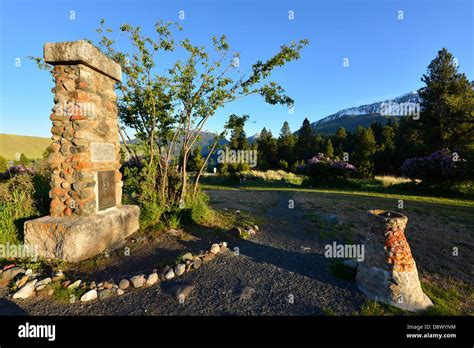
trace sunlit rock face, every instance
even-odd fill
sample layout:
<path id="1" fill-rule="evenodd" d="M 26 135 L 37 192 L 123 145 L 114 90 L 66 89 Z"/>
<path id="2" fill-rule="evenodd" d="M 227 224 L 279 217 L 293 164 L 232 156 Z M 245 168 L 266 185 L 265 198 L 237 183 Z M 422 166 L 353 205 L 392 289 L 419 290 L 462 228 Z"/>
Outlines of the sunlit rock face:
<path id="1" fill-rule="evenodd" d="M 406 216 L 396 212 L 380 210 L 373 210 L 368 213 L 369 227 L 365 244 L 365 260 L 359 264 L 356 277 L 359 288 L 368 298 L 411 311 L 423 310 L 433 305 L 431 301 L 422 291 L 415 262 L 412 255 L 411 250 L 404 233 L 408 220 Z"/>

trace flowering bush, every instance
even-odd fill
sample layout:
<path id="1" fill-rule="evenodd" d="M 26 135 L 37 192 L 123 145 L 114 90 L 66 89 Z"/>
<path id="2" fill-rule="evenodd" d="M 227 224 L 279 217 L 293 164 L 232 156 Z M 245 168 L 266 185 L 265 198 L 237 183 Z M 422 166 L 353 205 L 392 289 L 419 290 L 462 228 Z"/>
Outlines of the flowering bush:
<path id="1" fill-rule="evenodd" d="M 461 180 L 465 179 L 465 174 L 466 160 L 458 158 L 456 161 L 452 153 L 447 148 L 433 153 L 430 156 L 418 158 L 412 158 L 405 161 L 400 169 L 400 170 L 403 175 L 412 179 L 419 179 L 430 182 L 453 181 Z"/>
<path id="2" fill-rule="evenodd" d="M 35 168 L 31 167 L 27 167 L 23 165 L 19 164 L 21 165 L 15 165 L 9 168 L 9 169 L 2 173 L 0 173 L 0 179 L 2 180 L 9 179 L 17 175 L 26 174 L 31 175 L 35 175 L 37 171 Z"/>
<path id="3" fill-rule="evenodd" d="M 308 160 L 306 164 L 297 167 L 297 171 L 308 176 L 313 177 L 341 178 L 347 178 L 352 176 L 357 172 L 356 167 L 351 164 L 347 162 L 343 161 L 334 160 L 328 157 L 325 157 L 323 153 L 319 153 L 319 154 L 315 156 Z"/>

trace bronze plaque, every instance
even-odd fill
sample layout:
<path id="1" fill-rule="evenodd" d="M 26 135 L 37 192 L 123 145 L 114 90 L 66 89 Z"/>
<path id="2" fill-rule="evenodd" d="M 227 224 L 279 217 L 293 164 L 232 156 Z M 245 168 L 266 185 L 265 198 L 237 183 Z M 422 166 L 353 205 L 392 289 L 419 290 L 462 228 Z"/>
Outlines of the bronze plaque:
<path id="1" fill-rule="evenodd" d="M 103 210 L 112 207 L 116 206 L 115 181 L 115 171 L 101 171 L 97 172 L 98 178 L 98 206 L 99 210 Z"/>

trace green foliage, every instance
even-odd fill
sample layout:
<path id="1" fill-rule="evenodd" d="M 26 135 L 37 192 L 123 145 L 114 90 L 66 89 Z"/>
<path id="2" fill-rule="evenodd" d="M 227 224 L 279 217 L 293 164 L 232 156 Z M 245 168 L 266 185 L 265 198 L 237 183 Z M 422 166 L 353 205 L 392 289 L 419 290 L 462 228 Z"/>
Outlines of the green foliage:
<path id="1" fill-rule="evenodd" d="M 54 290 L 53 295 L 54 298 L 60 301 L 70 303 L 73 301 L 75 302 L 79 301 L 81 297 L 86 291 L 86 290 L 80 287 L 78 288 L 71 289 L 63 287 L 62 288 L 61 282 L 56 282 L 51 284 L 51 288 Z"/>
<path id="2" fill-rule="evenodd" d="M 193 222 L 200 224 L 205 223 L 211 218 L 212 211 L 209 207 L 209 197 L 204 193 L 199 191 L 193 196 L 188 196 L 186 200 L 186 211 L 188 219 Z"/>
<path id="3" fill-rule="evenodd" d="M 141 167 L 124 167 L 124 184 L 123 188 L 124 202 L 131 204 L 137 204 L 140 208 L 140 224 L 142 228 L 158 223 L 161 216 L 166 209 L 165 205 L 161 202 L 159 194 L 157 190 L 157 175 L 156 173 L 157 169 L 156 164 L 152 164 Z"/>
<path id="4" fill-rule="evenodd" d="M 419 92 L 422 99 L 422 112 L 418 121 L 413 121 L 414 127 L 419 130 L 427 154 L 443 148 L 449 148 L 459 150 L 470 147 L 474 144 L 474 96 L 473 83 L 469 82 L 464 73 L 458 73 L 459 68 L 452 54 L 444 47 L 428 67 L 427 73 L 423 75 L 422 80 L 426 85 Z"/>
<path id="5" fill-rule="evenodd" d="M 298 133 L 298 137 L 295 146 L 296 159 L 305 161 L 312 157 L 316 153 L 318 153 L 315 148 L 315 139 L 313 135 L 313 131 L 310 124 L 309 119 L 305 118 L 301 127 Z"/>
<path id="6" fill-rule="evenodd" d="M 281 129 L 280 134 L 277 140 L 277 149 L 279 162 L 278 165 L 279 169 L 288 170 L 295 161 L 294 157 L 295 145 L 295 138 L 292 133 L 290 129 L 289 125 L 287 121 L 285 121 Z"/>
<path id="7" fill-rule="evenodd" d="M 181 227 L 181 218 L 179 209 L 174 211 L 172 211 L 163 215 L 164 216 L 166 221 L 166 225 L 170 228 L 177 229 Z"/>
<path id="8" fill-rule="evenodd" d="M 197 146 L 190 157 L 188 163 L 188 170 L 192 172 L 199 172 L 201 169 L 205 164 L 205 160 L 202 155 L 201 152 L 201 147 Z"/>
<path id="9" fill-rule="evenodd" d="M 422 289 L 433 302 L 434 306 L 423 312 L 426 315 L 445 315 L 449 316 L 458 315 L 462 315 L 463 302 L 469 300 L 467 297 L 473 298 L 473 290 L 470 286 L 456 281 L 450 280 L 449 285 L 441 287 L 437 284 L 426 282 L 422 282 Z"/>
<path id="10" fill-rule="evenodd" d="M 257 138 L 258 159 L 257 168 L 264 170 L 276 168 L 278 163 L 278 151 L 277 142 L 270 131 L 265 128 L 263 128 L 258 139 Z"/>
<path id="11" fill-rule="evenodd" d="M 355 269 L 344 264 L 340 260 L 336 260 L 332 262 L 330 262 L 329 267 L 330 272 L 336 277 L 347 281 L 355 281 L 356 277 L 356 269 Z"/>
<path id="12" fill-rule="evenodd" d="M 248 150 L 249 146 L 246 134 L 244 130 L 245 123 L 250 117 L 247 115 L 238 116 L 232 113 L 229 117 L 226 127 L 231 130 L 231 135 L 230 139 L 229 148 L 235 150 Z"/>
<path id="13" fill-rule="evenodd" d="M 376 150 L 376 143 L 375 139 L 374 134 L 371 128 L 366 128 L 358 127 L 354 139 L 354 152 L 351 157 L 351 161 L 356 167 L 359 174 L 363 177 L 373 177 L 373 159 L 372 157 Z"/>
<path id="14" fill-rule="evenodd" d="M 309 41 L 302 40 L 281 46 L 280 51 L 265 61 L 260 60 L 253 64 L 249 73 L 245 75 L 235 74 L 235 57 L 225 35 L 218 37 L 212 37 L 212 49 L 193 45 L 189 39 L 184 39 L 178 43 L 173 40 L 172 30 L 175 24 L 159 22 L 155 25 L 156 37 L 147 37 L 141 32 L 141 28 L 125 24 L 120 27 L 120 31 L 129 37 L 133 52 L 116 52 L 111 29 L 105 28 L 105 21 L 101 19 L 101 27 L 97 30 L 101 37 L 99 43 L 108 56 L 116 60 L 121 66 L 127 78 L 120 87 L 122 95 L 119 101 L 120 118 L 125 125 L 135 129 L 138 138 L 148 146 L 145 153 L 150 164 L 154 161 L 157 152 L 161 149 L 164 159 L 158 161 L 161 199 L 167 202 L 168 171 L 173 147 L 180 146 L 180 199 L 184 200 L 187 195 L 188 180 L 187 175 L 188 160 L 199 136 L 208 119 L 226 104 L 251 94 L 261 95 L 267 103 L 288 105 L 294 102 L 275 81 L 267 81 L 275 69 L 300 58 L 300 52 Z M 165 72 L 158 76 L 155 70 L 157 56 L 173 52 L 178 45 L 185 53 L 187 59 L 175 61 L 171 66 L 159 68 Z M 241 131 L 234 134 L 235 141 L 243 140 Z M 159 57 L 161 62 L 170 61 L 165 57 Z M 194 193 L 197 189 L 198 179 L 194 185 Z M 177 109 L 176 105 L 181 105 L 183 109 Z M 245 115 L 241 121 L 245 122 Z"/>
<path id="15" fill-rule="evenodd" d="M 396 307 L 384 304 L 370 300 L 366 300 L 361 307 L 360 311 L 353 315 L 370 316 L 384 316 L 399 315 L 403 315 L 404 311 Z"/>
<path id="16" fill-rule="evenodd" d="M 0 173 L 2 173 L 8 170 L 8 163 L 6 159 L 2 156 L 0 156 Z"/>
<path id="17" fill-rule="evenodd" d="M 19 160 L 15 160 L 14 163 L 16 165 L 21 164 L 19 165 L 27 166 L 30 162 L 30 160 L 22 153 L 21 152 Z"/>
<path id="18" fill-rule="evenodd" d="M 327 157 L 333 157 L 334 155 L 334 150 L 331 139 L 329 138 L 325 141 L 324 153 Z"/>
<path id="19" fill-rule="evenodd" d="M 5 181 L 0 183 L 0 244 L 11 243 L 20 243 L 23 239 L 23 223 L 28 220 L 43 215 L 49 211 L 49 199 L 48 195 L 49 189 L 49 171 L 43 170 L 34 175 L 24 174 L 15 176 Z"/>

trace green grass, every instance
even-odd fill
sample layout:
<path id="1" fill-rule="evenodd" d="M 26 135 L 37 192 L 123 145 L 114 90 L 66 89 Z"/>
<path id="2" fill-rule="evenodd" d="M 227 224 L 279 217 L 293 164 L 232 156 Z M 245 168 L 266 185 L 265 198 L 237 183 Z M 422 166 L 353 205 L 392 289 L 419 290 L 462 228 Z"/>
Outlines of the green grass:
<path id="1" fill-rule="evenodd" d="M 73 289 L 70 289 L 62 287 L 61 282 L 56 282 L 51 284 L 51 288 L 55 291 L 54 292 L 52 296 L 53 298 L 60 301 L 70 303 L 73 299 L 75 303 L 76 302 L 80 301 L 81 296 L 86 292 L 86 289 L 81 288 L 81 287 Z"/>
<path id="2" fill-rule="evenodd" d="M 399 315 L 403 315 L 409 313 L 399 308 L 371 300 L 367 300 L 367 301 L 363 303 L 359 312 L 353 313 L 353 315 L 360 316 L 384 316 Z"/>
<path id="3" fill-rule="evenodd" d="M 360 191 L 334 188 L 332 189 L 321 188 L 281 187 L 262 187 L 254 186 L 250 187 L 240 186 L 214 185 L 210 184 L 202 184 L 201 186 L 203 190 L 211 190 L 215 189 L 220 190 L 234 190 L 277 191 L 300 192 L 309 192 L 342 195 L 350 195 L 354 196 L 399 199 L 406 201 L 410 201 L 433 204 L 466 207 L 474 207 L 474 200 L 455 198 L 450 198 L 426 196 L 404 194 L 400 194 L 393 192 L 385 193 L 365 191 Z"/>
<path id="4" fill-rule="evenodd" d="M 0 202 L 0 244 L 4 244 L 8 243 L 17 244 L 21 242 L 23 238 L 23 223 L 27 220 L 36 217 L 38 212 L 34 206 L 31 196 L 27 190 L 31 189 L 31 183 L 24 179 L 23 182 L 17 182 L 10 187 L 5 183 L 0 183 L 0 193 L 4 196 Z"/>
<path id="5" fill-rule="evenodd" d="M 5 134 L 0 134 L 0 156 L 2 156 L 8 160 L 15 160 L 15 153 L 22 153 L 29 159 L 41 159 L 44 151 L 52 142 L 50 138 L 17 135 Z"/>
<path id="6" fill-rule="evenodd" d="M 447 316 L 472 315 L 472 313 L 467 313 L 463 308 L 463 304 L 470 301 L 472 304 L 473 296 L 473 290 L 472 286 L 450 279 L 448 279 L 444 287 L 437 283 L 426 281 L 421 282 L 423 291 L 433 301 L 433 306 L 425 310 L 414 313 L 402 310 L 396 307 L 370 300 L 368 300 L 363 304 L 358 312 L 353 315 L 374 316 L 397 315 L 416 315 L 439 316 Z"/>
<path id="7" fill-rule="evenodd" d="M 462 315 L 462 311 L 463 301 L 466 300 L 465 296 L 473 296 L 473 289 L 468 286 L 469 285 L 450 280 L 448 289 L 444 289 L 435 284 L 427 282 L 422 282 L 422 288 L 425 293 L 433 302 L 434 306 L 426 310 L 423 314 L 430 315 Z"/>
<path id="8" fill-rule="evenodd" d="M 336 277 L 347 281 L 355 281 L 357 272 L 356 269 L 353 268 L 346 265 L 340 260 L 335 260 L 331 262 L 330 261 L 329 268 L 330 272 Z"/>

